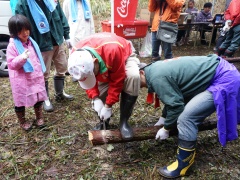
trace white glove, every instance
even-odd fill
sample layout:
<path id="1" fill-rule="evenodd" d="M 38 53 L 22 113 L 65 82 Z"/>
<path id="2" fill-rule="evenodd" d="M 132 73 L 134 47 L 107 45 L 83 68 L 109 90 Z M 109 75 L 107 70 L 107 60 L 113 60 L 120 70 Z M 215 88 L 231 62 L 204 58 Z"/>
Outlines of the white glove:
<path id="1" fill-rule="evenodd" d="M 165 129 L 164 128 L 163 126 L 160 130 L 159 129 L 155 138 L 157 140 L 163 140 L 168 138 L 169 136 L 169 131 Z"/>
<path id="2" fill-rule="evenodd" d="M 93 100 L 92 101 L 92 107 L 97 113 L 99 117 L 101 112 L 101 111 L 104 105 L 101 99 L 97 98 Z"/>
<path id="3" fill-rule="evenodd" d="M 160 117 L 158 121 L 154 126 L 159 126 L 164 125 L 165 118 L 161 117 Z"/>
<path id="4" fill-rule="evenodd" d="M 72 46 L 71 41 L 72 40 L 68 39 L 64 41 L 66 42 L 66 44 L 68 48 L 68 49 L 72 49 Z"/>
<path id="5" fill-rule="evenodd" d="M 227 20 L 225 23 L 225 26 L 223 27 L 223 31 L 227 32 L 230 28 L 232 21 L 231 20 Z"/>
<path id="6" fill-rule="evenodd" d="M 28 49 L 24 51 L 21 55 L 22 59 L 24 59 L 24 60 L 28 58 L 29 58 L 30 53 Z"/>
<path id="7" fill-rule="evenodd" d="M 109 118 L 111 117 L 112 113 L 112 108 L 107 108 L 104 106 L 101 111 L 100 115 L 100 119 L 104 120 L 105 121 Z"/>

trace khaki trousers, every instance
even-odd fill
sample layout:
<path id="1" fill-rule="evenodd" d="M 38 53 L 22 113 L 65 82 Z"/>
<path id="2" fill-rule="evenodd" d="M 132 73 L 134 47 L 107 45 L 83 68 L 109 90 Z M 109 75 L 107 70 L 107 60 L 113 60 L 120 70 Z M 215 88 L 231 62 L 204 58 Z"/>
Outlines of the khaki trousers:
<path id="1" fill-rule="evenodd" d="M 41 53 L 43 57 L 46 68 L 46 72 L 44 74 L 45 81 L 47 81 L 50 76 L 51 65 L 52 61 L 53 61 L 55 68 L 54 76 L 65 76 L 65 74 L 67 71 L 67 59 L 66 57 L 65 46 L 63 42 L 60 46 L 54 46 L 53 49 L 54 50 L 42 52 Z"/>

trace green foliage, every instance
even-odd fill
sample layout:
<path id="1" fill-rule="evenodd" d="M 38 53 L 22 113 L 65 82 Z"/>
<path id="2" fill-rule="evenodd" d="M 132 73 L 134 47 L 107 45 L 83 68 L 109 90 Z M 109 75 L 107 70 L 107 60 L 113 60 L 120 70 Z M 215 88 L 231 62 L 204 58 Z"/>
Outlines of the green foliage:
<path id="1" fill-rule="evenodd" d="M 91 1 L 92 14 L 97 17 L 100 18 L 106 18 L 111 16 L 111 7 L 110 0 L 91 0 L 90 3 Z"/>

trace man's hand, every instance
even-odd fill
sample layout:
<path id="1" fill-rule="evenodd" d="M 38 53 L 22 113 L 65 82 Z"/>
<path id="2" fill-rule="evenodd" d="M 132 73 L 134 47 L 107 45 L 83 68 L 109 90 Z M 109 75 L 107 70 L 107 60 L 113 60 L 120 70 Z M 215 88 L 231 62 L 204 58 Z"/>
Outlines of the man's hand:
<path id="1" fill-rule="evenodd" d="M 164 125 L 165 118 L 161 117 L 160 117 L 158 121 L 154 126 L 159 126 Z"/>
<path id="2" fill-rule="evenodd" d="M 156 137 L 154 138 L 157 140 L 163 140 L 168 138 L 169 136 L 169 131 L 165 129 L 164 128 L 163 126 L 157 133 Z"/>
<path id="3" fill-rule="evenodd" d="M 68 40 L 65 40 L 66 44 L 68 48 L 68 49 L 72 49 L 72 45 L 70 39 L 66 39 Z"/>
<path id="4" fill-rule="evenodd" d="M 24 59 L 24 60 L 30 57 L 29 56 L 30 53 L 28 49 L 24 51 L 21 55 L 22 59 Z"/>
<path id="5" fill-rule="evenodd" d="M 101 111 L 104 105 L 101 99 L 97 98 L 96 97 L 93 101 L 92 99 L 92 107 L 97 113 L 99 117 L 101 112 Z"/>
<path id="6" fill-rule="evenodd" d="M 104 106 L 101 111 L 100 115 L 100 119 L 104 120 L 105 121 L 109 118 L 111 117 L 112 113 L 112 108 L 110 108 L 112 107 L 108 108 Z"/>

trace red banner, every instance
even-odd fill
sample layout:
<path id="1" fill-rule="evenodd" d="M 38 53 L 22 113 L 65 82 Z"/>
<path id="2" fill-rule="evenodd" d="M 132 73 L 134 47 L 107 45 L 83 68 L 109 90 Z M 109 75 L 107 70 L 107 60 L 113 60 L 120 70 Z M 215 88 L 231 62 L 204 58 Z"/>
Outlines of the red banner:
<path id="1" fill-rule="evenodd" d="M 137 10 L 138 0 L 114 0 L 114 23 L 115 25 L 122 24 L 133 24 L 134 20 L 135 20 L 136 12 Z"/>

